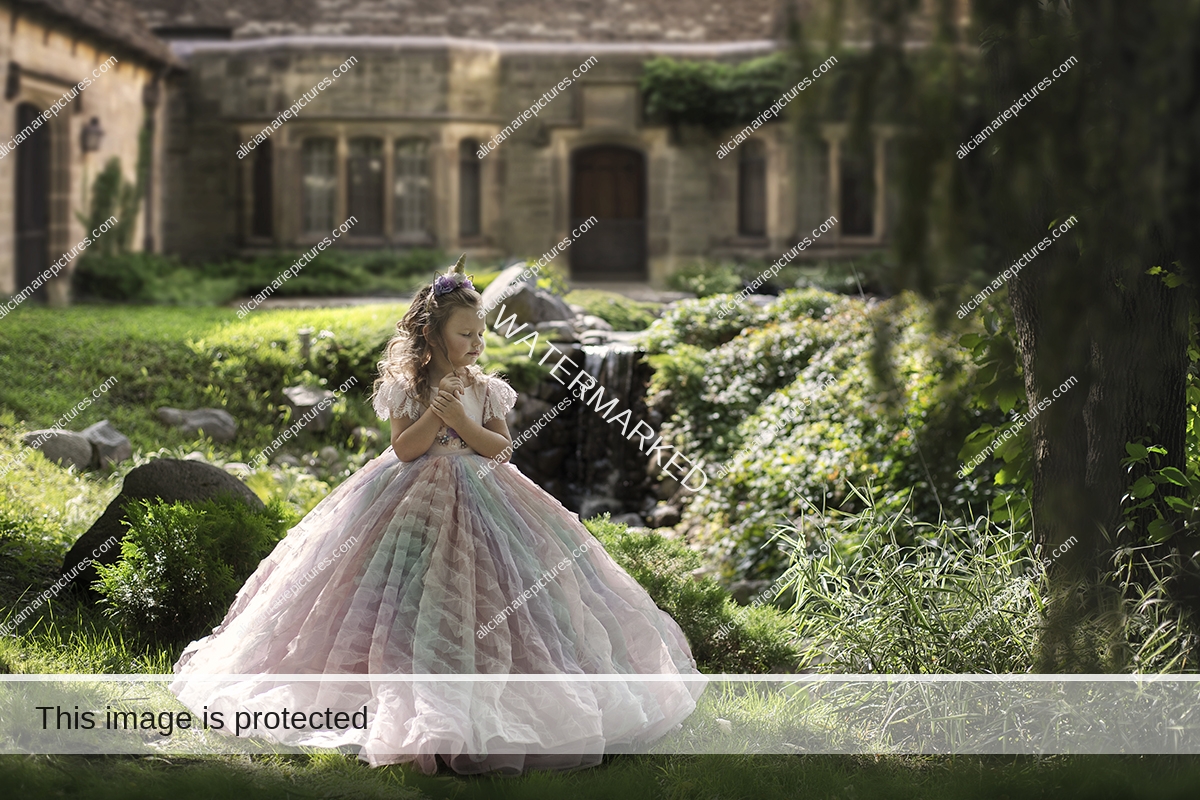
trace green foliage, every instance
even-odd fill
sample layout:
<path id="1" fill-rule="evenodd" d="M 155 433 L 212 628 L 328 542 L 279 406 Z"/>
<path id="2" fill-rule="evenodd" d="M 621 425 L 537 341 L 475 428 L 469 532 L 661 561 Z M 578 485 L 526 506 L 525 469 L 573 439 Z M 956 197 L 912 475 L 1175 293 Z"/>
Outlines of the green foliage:
<path id="1" fill-rule="evenodd" d="M 743 278 L 736 266 L 727 262 L 713 263 L 695 261 L 687 264 L 669 275 L 667 279 L 668 286 L 677 291 L 690 292 L 701 298 L 718 294 L 739 292 L 743 286 Z"/>
<path id="2" fill-rule="evenodd" d="M 1044 602 L 1045 574 L 1040 561 L 1031 554 L 1026 535 L 995 527 L 986 519 L 954 525 L 921 523 L 904 511 L 883 512 L 870 494 L 855 489 L 865 509 L 855 514 L 816 514 L 801 527 L 781 525 L 776 535 L 789 554 L 782 590 L 792 595 L 798 635 L 809 645 L 805 657 L 819 663 L 823 672 L 872 673 L 1023 673 L 1031 669 Z"/>
<path id="3" fill-rule="evenodd" d="M 656 318 L 660 306 L 656 303 L 634 301 L 618 293 L 599 290 L 576 290 L 567 294 L 563 299 L 568 303 L 583 307 L 586 313 L 599 317 L 609 323 L 618 331 L 644 331 Z"/>
<path id="4" fill-rule="evenodd" d="M 959 338 L 959 344 L 967 349 L 976 368 L 965 396 L 980 425 L 966 437 L 958 456 L 964 464 L 969 463 L 1011 425 L 1011 421 L 1020 418 L 1029 411 L 1012 312 L 1006 289 L 988 298 L 972 320 L 975 329 Z M 1032 430 L 1027 426 L 1021 433 L 1010 438 L 991 453 L 1003 460 L 1003 468 L 984 463 L 968 471 L 968 480 L 980 485 L 990 478 L 994 486 L 1010 488 L 996 492 L 991 505 L 991 517 L 997 521 L 1011 520 L 1017 528 L 1028 530 L 1032 524 L 1031 498 L 1033 481 Z M 978 469 L 981 477 L 969 478 Z"/>
<path id="5" fill-rule="evenodd" d="M 566 271 L 556 263 L 551 262 L 541 269 L 536 280 L 538 288 L 547 290 L 560 297 L 566 295 L 570 290 L 569 277 Z M 535 262 L 531 259 L 526 262 L 528 266 L 532 266 Z"/>
<path id="6" fill-rule="evenodd" d="M 237 497 L 223 497 L 197 504 L 138 501 L 126 506 L 128 530 L 122 542 L 120 559 L 113 565 L 96 564 L 99 577 L 94 587 L 100 592 L 107 612 L 129 628 L 162 641 L 187 641 L 202 635 L 220 621 L 241 585 L 283 536 L 293 520 L 281 504 L 273 504 L 264 511 L 254 511 Z"/>
<path id="7" fill-rule="evenodd" d="M 1184 469 L 1162 463 L 1171 454 L 1161 445 L 1149 444 L 1145 437 L 1124 444 L 1128 457 L 1122 460 L 1130 482 L 1129 489 L 1122 499 L 1123 530 L 1140 536 L 1143 527 L 1147 539 L 1153 543 L 1165 542 L 1178 532 L 1188 537 L 1200 530 L 1200 310 L 1193 304 L 1189 317 L 1188 371 L 1186 377 L 1185 402 L 1186 424 Z M 1155 267 L 1148 271 L 1151 275 L 1161 275 L 1169 287 L 1190 286 L 1185 278 L 1178 274 Z"/>
<path id="8" fill-rule="evenodd" d="M 645 64 L 641 85 L 647 118 L 671 124 L 690 124 L 701 125 L 714 130 L 751 121 L 771 105 L 797 81 L 791 79 L 792 70 L 785 53 L 775 53 L 736 64 L 707 60 L 695 61 L 658 57 Z"/>
<path id="9" fill-rule="evenodd" d="M 146 149 L 146 144 L 139 138 L 140 148 L 138 177 L 136 184 L 125 181 L 119 157 L 113 156 L 93 182 L 92 195 L 88 214 L 77 213 L 77 217 L 89 232 L 97 231 L 100 226 L 111 217 L 116 217 L 115 227 L 101 233 L 90 247 L 89 255 L 97 253 L 107 256 L 129 253 L 144 191 L 144 175 L 141 151 Z"/>
<path id="10" fill-rule="evenodd" d="M 951 348 L 952 339 L 933 330 L 927 308 L 902 297 L 876 306 L 814 289 L 787 292 L 766 309 L 747 311 L 742 303 L 733 313 L 750 322 L 741 330 L 706 326 L 722 297 L 683 302 L 651 327 L 651 363 L 657 368 L 648 401 L 669 416 L 661 431 L 683 452 L 704 462 L 708 480 L 686 507 L 684 525 L 723 562 L 726 577 L 771 578 L 783 569 L 782 555 L 769 542 L 775 525 L 805 512 L 805 501 L 853 511 L 857 502 L 845 482 L 874 483 L 881 493 L 881 506 L 894 510 L 909 504 L 919 519 L 971 518 L 971 503 L 989 500 L 996 489 L 956 477 L 956 452 L 978 416 L 962 407 L 961 394 L 969 385 L 970 365 Z M 895 385 L 885 385 L 878 379 L 876 332 L 885 322 L 893 325 L 886 363 Z"/>
<path id="11" fill-rule="evenodd" d="M 724 307 L 731 303 L 732 297 L 728 295 L 718 295 L 697 300 L 685 300 L 671 306 L 661 315 L 639 339 L 650 354 L 664 354 L 681 345 L 691 345 L 707 350 L 724 344 L 735 338 L 743 329 L 760 324 L 767 319 L 767 314 L 752 303 L 739 303 L 725 317 L 720 316 Z"/>
<path id="12" fill-rule="evenodd" d="M 443 253 L 435 250 L 415 249 L 401 253 L 390 251 L 355 253 L 339 250 L 324 250 L 276 288 L 272 284 L 282 272 L 291 268 L 301 253 L 282 252 L 259 256 L 248 261 L 233 260 L 190 266 L 171 256 L 143 253 L 88 252 L 80 261 L 73 278 L 74 291 L 80 298 L 113 302 L 195 306 L 224 304 L 240 297 L 252 297 L 270 288 L 270 297 L 351 296 L 397 296 L 407 294 L 445 269 Z"/>
<path id="13" fill-rule="evenodd" d="M 797 646 L 789 628 L 790 620 L 778 610 L 770 607 L 738 608 L 726 591 L 710 578 L 696 580 L 691 573 L 701 565 L 699 555 L 682 544 L 654 533 L 631 534 L 624 524 L 612 523 L 606 515 L 584 522 L 617 563 L 643 586 L 657 605 L 681 625 L 702 673 L 725 673 L 793 672 L 798 669 Z"/>

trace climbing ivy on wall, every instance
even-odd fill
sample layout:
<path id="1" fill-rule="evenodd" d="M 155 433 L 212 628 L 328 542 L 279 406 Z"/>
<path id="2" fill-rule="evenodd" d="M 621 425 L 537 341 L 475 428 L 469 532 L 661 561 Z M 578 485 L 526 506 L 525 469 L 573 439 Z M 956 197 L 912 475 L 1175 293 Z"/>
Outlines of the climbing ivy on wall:
<path id="1" fill-rule="evenodd" d="M 87 213 L 77 213 L 77 217 L 89 233 L 97 228 L 110 217 L 117 217 L 116 226 L 96 240 L 93 251 L 107 255 L 131 252 L 134 233 L 149 174 L 152 137 L 148 120 L 139 131 L 138 159 L 135 184 L 124 179 L 120 157 L 114 156 L 107 161 L 104 168 L 93 182 L 90 205 Z"/>
<path id="2" fill-rule="evenodd" d="M 668 57 L 658 57 L 646 63 L 640 86 L 644 100 L 646 118 L 672 124 L 697 124 L 715 130 L 739 123 L 749 122 L 769 106 L 796 81 L 791 80 L 793 69 L 786 54 L 782 52 L 736 64 L 711 61 L 676 60 Z"/>

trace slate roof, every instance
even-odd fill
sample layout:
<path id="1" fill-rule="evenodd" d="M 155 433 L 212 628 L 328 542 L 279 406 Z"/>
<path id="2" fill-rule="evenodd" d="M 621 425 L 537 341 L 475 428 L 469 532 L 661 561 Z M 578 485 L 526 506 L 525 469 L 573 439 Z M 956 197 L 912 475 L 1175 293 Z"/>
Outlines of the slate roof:
<path id="1" fill-rule="evenodd" d="M 124 0 L 8 0 L 16 12 L 48 17 L 134 51 L 151 60 L 165 64 L 179 64 L 178 60 L 171 52 L 166 42 L 153 34 L 138 11 Z"/>
<path id="2" fill-rule="evenodd" d="M 408 36 L 467 38 L 501 42 L 650 42 L 701 43 L 776 40 L 782 35 L 780 0 L 131 0 L 152 28 L 230 28 L 234 39 L 286 36 Z"/>

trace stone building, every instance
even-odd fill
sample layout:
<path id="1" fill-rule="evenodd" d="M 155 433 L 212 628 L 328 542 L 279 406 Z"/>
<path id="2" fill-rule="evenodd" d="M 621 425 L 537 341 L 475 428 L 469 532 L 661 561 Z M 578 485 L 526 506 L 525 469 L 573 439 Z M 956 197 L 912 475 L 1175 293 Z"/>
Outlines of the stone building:
<path id="1" fill-rule="evenodd" d="M 0 295 L 13 295 L 34 284 L 46 269 L 90 234 L 75 214 L 87 208 L 86 188 L 111 157 L 119 157 L 126 179 L 134 183 L 141 131 L 149 126 L 151 159 L 144 211 L 140 215 L 133 236 L 138 243 L 158 247 L 156 206 L 162 190 L 158 179 L 162 153 L 160 130 L 164 111 L 159 99 L 166 72 L 180 64 L 165 42 L 150 32 L 139 14 L 121 0 L 0 0 L 0 66 L 4 71 L 4 91 L 0 106 L 0 249 Z M 61 304 L 68 300 L 65 270 L 31 294 Z"/>
<path id="2" fill-rule="evenodd" d="M 0 0 L 13 21 L 0 36 L 0 44 L 22 67 L 26 94 L 6 99 L 10 130 L 22 101 L 40 109 L 51 101 L 51 89 L 121 49 L 120 67 L 50 128 L 49 252 L 61 252 L 81 232 L 68 209 L 81 207 L 84 172 L 116 153 L 130 172 L 136 160 L 136 134 L 146 116 L 157 123 L 152 174 L 136 245 L 198 259 L 279 249 L 306 249 L 352 215 L 357 222 L 337 246 L 367 249 L 431 247 L 478 256 L 539 256 L 580 230 L 581 220 L 597 219 L 557 261 L 580 280 L 646 280 L 660 285 L 671 272 L 696 258 L 775 257 L 806 237 L 831 216 L 838 219 L 801 258 L 844 257 L 877 248 L 886 241 L 892 212 L 886 199 L 891 130 L 877 129 L 867 147 L 849 153 L 845 126 L 827 125 L 816 138 L 798 137 L 794 126 L 773 119 L 723 159 L 717 149 L 738 132 L 662 125 L 645 118 L 640 82 L 647 61 L 658 56 L 740 62 L 785 48 L 786 19 L 820 3 L 813 0 L 674 0 L 566 2 L 559 0 L 496 0 L 488 4 L 439 0 L 130 0 L 142 19 L 133 18 L 122 0 Z M 6 223 L 0 219 L 0 290 L 13 291 L 28 274 Z M 93 116 L 107 133 L 91 161 L 74 143 Z M 15 182 L 12 156 L 0 162 L 0 182 Z M 159 85 L 165 85 L 164 103 L 146 106 Z M 1 189 L 0 210 L 22 189 Z"/>

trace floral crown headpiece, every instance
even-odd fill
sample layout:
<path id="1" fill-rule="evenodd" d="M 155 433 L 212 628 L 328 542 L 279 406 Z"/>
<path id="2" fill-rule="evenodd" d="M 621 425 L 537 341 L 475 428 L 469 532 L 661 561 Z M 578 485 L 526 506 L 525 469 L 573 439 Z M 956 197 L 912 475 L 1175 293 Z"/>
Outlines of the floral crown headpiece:
<path id="1" fill-rule="evenodd" d="M 461 288 L 474 289 L 470 276 L 466 275 L 464 270 L 465 258 L 465 252 L 453 266 L 444 274 L 437 277 L 433 283 L 431 292 L 433 297 L 439 297 Z"/>

